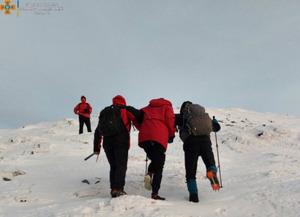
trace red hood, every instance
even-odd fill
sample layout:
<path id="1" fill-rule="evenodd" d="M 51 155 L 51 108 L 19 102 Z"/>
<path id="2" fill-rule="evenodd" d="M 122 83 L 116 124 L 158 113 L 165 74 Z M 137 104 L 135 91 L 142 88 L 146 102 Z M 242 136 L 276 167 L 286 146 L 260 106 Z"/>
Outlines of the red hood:
<path id="1" fill-rule="evenodd" d="M 113 105 L 122 105 L 126 106 L 126 102 L 125 98 L 120 95 L 118 95 L 114 97 L 113 100 Z"/>
<path id="2" fill-rule="evenodd" d="M 81 97 L 81 101 L 82 103 L 86 102 L 86 98 L 83 94 Z M 84 97 L 84 101 L 83 99 Z"/>
<path id="3" fill-rule="evenodd" d="M 161 106 L 166 105 L 172 106 L 171 102 L 167 100 L 163 99 L 165 98 L 160 98 L 158 99 L 154 99 L 150 101 L 149 106 L 153 107 L 157 107 Z"/>

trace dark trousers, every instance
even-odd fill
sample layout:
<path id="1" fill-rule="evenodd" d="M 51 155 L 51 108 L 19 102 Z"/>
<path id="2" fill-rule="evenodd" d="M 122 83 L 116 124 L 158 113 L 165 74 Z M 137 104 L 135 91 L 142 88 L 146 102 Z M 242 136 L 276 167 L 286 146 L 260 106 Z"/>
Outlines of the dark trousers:
<path id="1" fill-rule="evenodd" d="M 90 118 L 80 115 L 79 116 L 79 134 L 82 134 L 83 132 L 83 128 L 84 124 L 86 125 L 88 132 L 92 132 L 91 127 Z"/>
<path id="2" fill-rule="evenodd" d="M 160 188 L 162 177 L 163 169 L 165 161 L 165 154 L 166 150 L 160 143 L 153 141 L 146 141 L 141 144 L 141 146 L 145 151 L 147 155 L 147 156 L 151 161 L 148 168 L 148 173 L 149 173 L 153 174 L 152 183 L 152 193 L 157 195 Z"/>
<path id="3" fill-rule="evenodd" d="M 110 188 L 119 190 L 120 189 L 124 190 L 125 183 L 125 179 L 127 167 L 128 155 L 128 144 L 120 145 L 107 144 L 103 146 L 106 154 L 106 156 L 110 165 Z"/>
<path id="4" fill-rule="evenodd" d="M 186 140 L 183 147 L 185 155 L 185 160 L 186 178 L 187 180 L 192 179 L 196 179 L 197 165 L 199 156 L 201 156 L 207 170 L 210 166 L 211 167 L 215 166 L 215 162 L 213 153 L 212 149 L 212 145 L 210 140 L 202 140 L 195 137 L 194 136 L 195 139 Z"/>

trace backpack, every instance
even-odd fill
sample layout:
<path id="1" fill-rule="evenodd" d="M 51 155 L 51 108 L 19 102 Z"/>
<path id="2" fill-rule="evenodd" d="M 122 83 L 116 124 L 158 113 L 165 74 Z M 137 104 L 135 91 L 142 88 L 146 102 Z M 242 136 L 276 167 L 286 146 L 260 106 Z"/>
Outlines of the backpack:
<path id="1" fill-rule="evenodd" d="M 126 130 L 123 120 L 121 117 L 120 107 L 113 105 L 105 107 L 101 112 L 100 112 L 98 125 L 100 133 L 104 136 L 114 136 L 121 133 L 125 130 Z"/>
<path id="2" fill-rule="evenodd" d="M 187 105 L 183 112 L 184 121 L 183 124 L 187 127 L 189 136 L 190 135 L 197 136 L 209 135 L 212 131 L 212 120 L 209 116 L 208 113 L 205 112 L 205 108 L 197 104 L 187 104 Z"/>

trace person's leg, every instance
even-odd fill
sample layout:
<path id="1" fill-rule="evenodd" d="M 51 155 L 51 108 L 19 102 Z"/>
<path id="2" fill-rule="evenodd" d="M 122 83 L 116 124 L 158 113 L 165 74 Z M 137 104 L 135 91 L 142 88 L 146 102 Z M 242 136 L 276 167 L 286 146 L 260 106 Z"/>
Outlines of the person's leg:
<path id="1" fill-rule="evenodd" d="M 79 134 L 82 134 L 83 132 L 84 118 L 82 115 L 79 115 Z"/>
<path id="2" fill-rule="evenodd" d="M 163 169 L 165 161 L 165 148 L 160 144 L 154 141 L 148 141 L 144 143 L 143 142 L 142 146 L 147 154 L 147 156 L 151 161 L 148 168 L 148 174 L 152 179 L 152 184 L 151 182 L 152 190 L 152 198 L 155 199 L 164 200 L 166 199 L 159 196 L 158 197 L 158 192 L 160 188 L 162 177 Z M 151 188 L 146 188 L 151 191 Z M 145 183 L 145 188 L 146 186 L 147 183 Z M 147 175 L 145 178 L 145 182 L 146 179 Z"/>
<path id="3" fill-rule="evenodd" d="M 215 165 L 214 155 L 212 149 L 211 142 L 209 141 L 202 141 L 201 144 L 201 153 L 202 159 L 206 167 L 207 173 L 207 177 L 210 181 L 213 190 L 219 190 L 219 182 L 217 176 L 217 168 Z"/>
<path id="4" fill-rule="evenodd" d="M 110 182 L 110 187 L 111 189 L 115 189 L 116 188 L 114 180 L 115 180 L 116 163 L 114 162 L 116 162 L 114 152 L 114 150 L 106 147 L 107 148 L 104 148 L 107 159 L 110 165 L 110 174 L 109 178 Z"/>
<path id="5" fill-rule="evenodd" d="M 145 141 L 147 142 L 143 142 L 141 145 L 141 146 L 144 150 L 146 154 L 147 158 L 151 160 L 150 157 L 151 152 L 150 154 L 153 144 L 153 142 L 151 141 Z M 149 171 L 149 168 L 152 162 L 150 162 L 150 164 L 148 166 L 146 173 L 151 175 L 152 177 L 152 172 Z"/>
<path id="6" fill-rule="evenodd" d="M 160 188 L 163 174 L 163 170 L 165 162 L 165 150 L 163 146 L 161 144 L 157 143 L 156 143 L 151 150 L 150 155 L 151 163 L 149 166 L 149 171 L 153 173 L 152 188 L 152 194 L 158 194 L 158 192 Z"/>
<path id="7" fill-rule="evenodd" d="M 212 145 L 210 141 L 201 141 L 201 149 L 200 154 L 205 165 L 207 171 L 215 170 L 213 171 L 217 172 L 217 169 L 215 163 L 214 155 L 212 149 Z"/>
<path id="8" fill-rule="evenodd" d="M 92 132 L 91 128 L 91 124 L 90 119 L 91 118 L 85 117 L 85 122 L 87 129 L 88 132 Z"/>
<path id="9" fill-rule="evenodd" d="M 189 197 L 189 201 L 195 202 L 199 202 L 198 196 L 198 192 L 196 178 L 197 166 L 199 154 L 199 144 L 191 143 L 184 143 L 185 164 L 187 187 L 190 195 Z"/>
<path id="10" fill-rule="evenodd" d="M 126 146 L 114 149 L 115 162 L 116 168 L 114 177 L 115 179 L 114 183 L 114 187 L 119 190 L 124 190 L 126 173 L 127 169 L 128 155 L 128 147 L 129 146 L 125 147 Z"/>
<path id="11" fill-rule="evenodd" d="M 146 168 L 144 180 L 144 187 L 148 190 L 152 190 L 152 173 L 154 172 L 149 172 L 149 167 L 151 163 L 151 161 L 148 167 L 146 167 Z M 146 154 L 146 165 L 148 160 L 149 158 L 150 160 L 149 155 L 150 151 L 152 144 L 151 146 L 152 142 L 150 141 L 148 141 L 143 143 L 142 142 L 141 146 L 144 150 Z"/>

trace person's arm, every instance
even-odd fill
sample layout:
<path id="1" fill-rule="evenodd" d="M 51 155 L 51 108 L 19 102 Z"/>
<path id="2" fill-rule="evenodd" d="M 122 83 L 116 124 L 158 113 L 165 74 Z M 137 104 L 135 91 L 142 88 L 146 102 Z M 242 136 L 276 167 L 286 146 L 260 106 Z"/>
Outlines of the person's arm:
<path id="1" fill-rule="evenodd" d="M 175 136 L 175 130 L 176 132 L 175 125 L 175 115 L 172 107 L 171 106 L 167 106 L 166 109 L 165 113 L 166 121 L 167 126 L 169 131 L 169 138 L 174 138 Z"/>
<path id="2" fill-rule="evenodd" d="M 94 153 L 100 153 L 101 147 L 102 135 L 100 133 L 99 126 L 97 126 L 96 130 L 95 128 L 94 139 Z"/>
<path id="3" fill-rule="evenodd" d="M 92 112 L 92 108 L 90 104 L 88 104 L 89 106 L 89 114 L 93 113 Z"/>
<path id="4" fill-rule="evenodd" d="M 180 126 L 184 125 L 183 124 L 183 122 L 182 115 L 180 114 L 175 114 L 175 127 Z"/>
<path id="5" fill-rule="evenodd" d="M 77 114 L 79 113 L 79 105 L 81 104 L 78 104 L 74 109 L 74 113 Z"/>
<path id="6" fill-rule="evenodd" d="M 144 115 L 143 111 L 135 108 L 131 106 L 126 106 L 126 110 L 128 111 L 133 115 L 134 115 L 135 118 L 138 123 L 142 123 L 143 119 L 143 115 Z"/>

